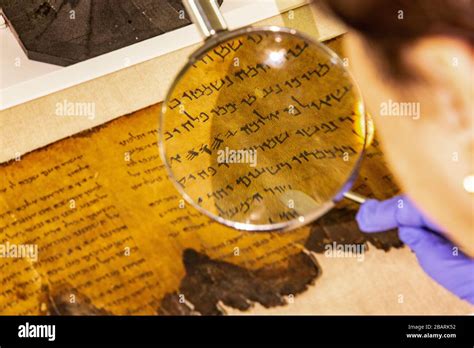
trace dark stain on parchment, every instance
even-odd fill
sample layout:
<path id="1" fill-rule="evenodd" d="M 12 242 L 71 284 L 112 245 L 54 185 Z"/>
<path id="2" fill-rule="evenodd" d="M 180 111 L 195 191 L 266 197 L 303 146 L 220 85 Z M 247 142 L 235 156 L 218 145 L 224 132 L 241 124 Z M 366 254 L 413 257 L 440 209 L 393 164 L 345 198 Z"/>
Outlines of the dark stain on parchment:
<path id="1" fill-rule="evenodd" d="M 315 258 L 301 252 L 288 258 L 287 268 L 268 266 L 255 270 L 251 270 L 223 261 L 212 259 L 206 255 L 192 249 L 186 249 L 183 253 L 183 261 L 186 273 L 177 292 L 167 294 L 162 300 L 157 312 L 161 315 L 220 315 L 224 313 L 219 307 L 219 303 L 240 310 L 248 310 L 256 301 L 267 308 L 286 304 L 285 296 L 300 294 L 323 273 Z M 399 239 L 396 230 L 386 232 L 366 234 L 360 231 L 355 220 L 356 210 L 346 207 L 332 210 L 311 225 L 310 233 L 305 245 L 306 249 L 323 254 L 326 245 L 334 243 L 366 245 L 369 241 L 376 248 L 388 251 L 391 247 L 398 248 L 403 245 Z M 90 299 L 67 284 L 52 287 L 43 286 L 41 303 L 46 304 L 40 312 L 44 315 L 110 315 L 110 313 L 93 305 Z M 71 304 L 71 295 L 75 295 L 75 301 Z"/>
<path id="2" fill-rule="evenodd" d="M 183 260 L 186 270 L 186 274 L 182 281 L 178 292 L 167 294 L 162 301 L 158 313 L 162 315 L 197 314 L 208 315 L 218 315 L 223 314 L 218 305 L 219 302 L 231 307 L 241 310 L 246 310 L 250 308 L 253 302 L 257 302 L 266 307 L 271 307 L 286 304 L 285 296 L 298 294 L 304 291 L 321 273 L 321 269 L 314 259 L 302 252 L 290 257 L 288 261 L 288 267 L 284 270 L 279 267 L 268 266 L 252 271 L 227 262 L 212 259 L 207 256 L 192 249 L 186 249 L 183 253 Z M 182 303 L 184 298 L 188 304 Z"/>
<path id="3" fill-rule="evenodd" d="M 391 247 L 398 248 L 402 247 L 403 243 L 399 240 L 397 230 L 393 230 L 377 233 L 364 233 L 359 230 L 355 217 L 357 210 L 345 207 L 341 208 L 334 208 L 311 225 L 310 234 L 305 244 L 306 248 L 317 253 L 324 253 L 326 245 L 334 243 L 343 245 L 350 244 L 354 244 L 361 245 L 369 242 L 378 249 L 382 249 L 387 252 Z"/>
<path id="4" fill-rule="evenodd" d="M 186 270 L 186 274 L 181 283 L 178 292 L 167 294 L 162 301 L 158 313 L 164 315 L 190 315 L 194 314 L 213 315 L 223 314 L 218 306 L 219 302 L 231 307 L 241 310 L 247 310 L 252 306 L 252 302 L 258 302 L 266 308 L 285 304 L 285 296 L 291 294 L 296 295 L 304 291 L 322 272 L 316 260 L 303 252 L 290 257 L 287 269 L 266 267 L 253 271 L 225 262 L 211 259 L 207 256 L 191 249 L 186 249 L 183 254 L 183 260 Z M 310 234 L 305 244 L 306 249 L 322 254 L 325 250 L 325 246 L 334 242 L 338 244 L 353 244 L 366 245 L 369 241 L 374 247 L 387 251 L 392 247 L 397 248 L 404 246 L 398 237 L 396 230 L 386 232 L 366 234 L 360 231 L 355 220 L 356 210 L 347 207 L 335 208 L 311 225 Z"/>

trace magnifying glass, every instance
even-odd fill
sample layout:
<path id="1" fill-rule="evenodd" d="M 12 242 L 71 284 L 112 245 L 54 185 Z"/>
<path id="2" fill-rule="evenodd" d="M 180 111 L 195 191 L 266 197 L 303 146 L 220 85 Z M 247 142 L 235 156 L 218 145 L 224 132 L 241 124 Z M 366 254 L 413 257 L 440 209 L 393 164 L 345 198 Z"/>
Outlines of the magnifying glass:
<path id="1" fill-rule="evenodd" d="M 349 190 L 354 181 L 371 132 L 359 89 L 339 57 L 324 45 L 292 29 L 277 27 L 247 27 L 229 32 L 215 0 L 185 0 L 184 4 L 193 21 L 206 39 L 203 46 L 191 55 L 188 62 L 175 79 L 163 103 L 160 121 L 160 151 L 170 178 L 184 198 L 198 210 L 221 223 L 238 229 L 253 231 L 288 230 L 304 225 L 320 217 L 345 196 L 362 204 L 365 198 Z"/>

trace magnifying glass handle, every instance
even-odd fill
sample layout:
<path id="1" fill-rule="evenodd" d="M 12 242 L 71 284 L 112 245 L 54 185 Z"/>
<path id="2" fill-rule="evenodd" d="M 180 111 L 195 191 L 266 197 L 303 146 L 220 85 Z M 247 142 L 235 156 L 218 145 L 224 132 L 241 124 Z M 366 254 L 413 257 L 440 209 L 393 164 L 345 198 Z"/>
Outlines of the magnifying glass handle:
<path id="1" fill-rule="evenodd" d="M 219 32 L 226 31 L 227 29 L 227 25 L 223 17 L 216 0 L 183 0 L 183 4 L 185 7 L 194 24 L 198 27 L 204 37 L 208 38 Z"/>
<path id="2" fill-rule="evenodd" d="M 349 199 L 357 203 L 362 204 L 369 198 L 352 191 L 348 191 L 343 194 L 345 198 Z"/>

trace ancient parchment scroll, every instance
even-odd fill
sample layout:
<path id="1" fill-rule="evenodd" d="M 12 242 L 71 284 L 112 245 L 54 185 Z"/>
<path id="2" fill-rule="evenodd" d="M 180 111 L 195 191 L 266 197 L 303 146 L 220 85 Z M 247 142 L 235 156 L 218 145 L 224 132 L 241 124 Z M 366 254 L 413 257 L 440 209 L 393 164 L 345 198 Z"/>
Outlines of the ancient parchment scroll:
<path id="1" fill-rule="evenodd" d="M 414 259 L 399 241 L 395 231 L 379 234 L 364 235 L 357 228 L 354 218 L 357 206 L 343 202 L 321 219 L 307 227 L 284 233 L 255 233 L 238 231 L 217 224 L 187 205 L 167 178 L 157 147 L 159 108 L 158 104 L 57 142 L 0 165 L 0 243 L 9 247 L 10 254 L 0 259 L 0 314 L 220 314 L 233 309 L 246 310 L 255 305 L 270 308 L 285 308 L 311 288 L 319 300 L 320 308 L 311 307 L 305 312 L 322 312 L 373 313 L 380 307 L 386 312 L 467 312 L 469 307 L 423 276 Z M 382 199 L 393 195 L 399 190 L 385 164 L 379 143 L 375 139 L 370 147 L 354 190 L 362 194 Z M 362 274 L 349 267 L 334 275 L 324 256 L 325 245 L 333 243 L 367 245 L 367 256 L 376 252 L 381 267 L 364 271 L 364 262 L 345 260 L 351 267 L 357 264 Z M 386 297 L 378 279 L 389 273 L 394 266 L 402 279 L 406 273 L 409 279 L 417 279 L 416 285 L 404 283 L 395 293 L 407 295 L 410 305 L 403 310 L 391 292 Z M 366 284 L 367 288 L 360 287 L 350 295 L 354 306 L 338 307 L 337 301 L 324 303 L 324 298 L 339 293 L 341 281 L 349 286 L 355 282 Z M 21 258 L 20 245 L 37 245 L 37 253 Z M 374 284 L 379 284 L 380 300 L 368 295 Z M 413 304 L 428 296 L 432 299 L 417 306 Z M 322 279 L 324 285 L 318 294 L 318 284 Z M 340 42 L 336 40 L 330 44 L 337 49 Z M 398 267 L 397 257 L 404 260 Z"/>

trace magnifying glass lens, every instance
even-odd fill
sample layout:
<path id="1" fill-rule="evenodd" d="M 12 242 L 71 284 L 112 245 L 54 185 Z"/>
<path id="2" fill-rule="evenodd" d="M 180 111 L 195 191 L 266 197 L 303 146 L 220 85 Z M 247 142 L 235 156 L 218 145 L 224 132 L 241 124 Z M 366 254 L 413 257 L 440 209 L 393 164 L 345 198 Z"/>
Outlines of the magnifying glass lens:
<path id="1" fill-rule="evenodd" d="M 253 30 L 226 39 L 193 59 L 184 69 L 176 81 L 163 105 L 160 136 L 162 154 L 170 176 L 186 199 L 202 212 L 227 225 L 246 230 L 264 230 L 295 227 L 316 218 L 329 209 L 343 187 L 351 181 L 365 144 L 365 127 L 363 107 L 358 89 L 339 58 L 321 44 L 286 31 Z"/>

